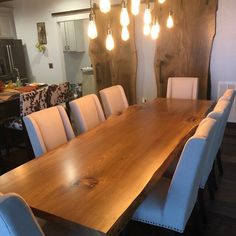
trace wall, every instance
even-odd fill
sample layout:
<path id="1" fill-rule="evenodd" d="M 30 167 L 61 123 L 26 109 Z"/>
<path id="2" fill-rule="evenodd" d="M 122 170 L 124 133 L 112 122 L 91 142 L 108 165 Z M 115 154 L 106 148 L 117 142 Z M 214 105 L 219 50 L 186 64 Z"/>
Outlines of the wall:
<path id="1" fill-rule="evenodd" d="M 68 81 L 71 83 L 82 83 L 83 75 L 81 68 L 91 66 L 88 49 L 89 49 L 89 39 L 87 35 L 87 29 L 89 20 L 87 19 L 82 19 L 78 21 L 81 21 L 82 27 L 79 28 L 79 32 L 76 35 L 83 38 L 84 46 L 84 51 L 82 52 L 64 52 L 63 55 L 65 63 L 66 79 Z"/>
<path id="2" fill-rule="evenodd" d="M 211 65 L 212 87 L 212 98 L 215 99 L 217 98 L 217 91 L 218 81 L 232 81 L 236 82 L 236 17 L 235 13 L 236 5 L 236 0 L 219 0 L 219 5 L 217 15 L 217 24 L 216 35 L 213 46 Z"/>

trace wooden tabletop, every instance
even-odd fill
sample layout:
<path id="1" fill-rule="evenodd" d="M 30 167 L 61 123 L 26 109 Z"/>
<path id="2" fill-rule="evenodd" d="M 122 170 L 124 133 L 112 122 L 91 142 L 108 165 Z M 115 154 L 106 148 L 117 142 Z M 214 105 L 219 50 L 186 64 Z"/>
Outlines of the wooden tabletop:
<path id="1" fill-rule="evenodd" d="M 74 226 L 83 225 L 107 235 L 116 235 L 128 221 L 137 207 L 151 188 L 158 180 L 174 158 L 182 149 L 185 141 L 194 131 L 196 127 L 206 114 L 212 105 L 212 102 L 197 100 L 158 99 L 153 102 L 138 106 L 131 106 L 121 115 L 112 117 L 96 128 L 78 137 L 54 150 L 7 173 L 0 177 L 0 191 L 4 193 L 15 192 L 21 195 L 36 212 L 60 220 L 64 220 Z"/>

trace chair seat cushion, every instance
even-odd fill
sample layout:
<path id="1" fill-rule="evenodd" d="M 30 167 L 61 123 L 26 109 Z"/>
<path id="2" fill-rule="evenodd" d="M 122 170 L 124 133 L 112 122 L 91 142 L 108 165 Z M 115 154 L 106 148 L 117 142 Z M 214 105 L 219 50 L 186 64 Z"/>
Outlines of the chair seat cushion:
<path id="1" fill-rule="evenodd" d="M 143 202 L 137 209 L 134 214 L 132 218 L 133 220 L 149 224 L 163 227 L 167 228 L 171 228 L 163 221 L 163 213 L 164 205 L 167 195 L 171 180 L 167 178 L 161 178 L 156 185 Z"/>
<path id="2" fill-rule="evenodd" d="M 22 119 L 20 117 L 17 117 L 10 119 L 6 121 L 5 120 L 4 127 L 10 129 L 18 130 L 22 131 L 23 129 Z"/>

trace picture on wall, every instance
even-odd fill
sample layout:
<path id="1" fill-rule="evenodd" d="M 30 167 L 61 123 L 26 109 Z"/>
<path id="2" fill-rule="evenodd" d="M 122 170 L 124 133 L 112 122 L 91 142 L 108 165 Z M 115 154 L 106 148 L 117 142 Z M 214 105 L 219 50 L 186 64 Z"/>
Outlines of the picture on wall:
<path id="1" fill-rule="evenodd" d="M 37 24 L 38 40 L 39 44 L 47 44 L 46 31 L 45 22 L 38 22 Z"/>

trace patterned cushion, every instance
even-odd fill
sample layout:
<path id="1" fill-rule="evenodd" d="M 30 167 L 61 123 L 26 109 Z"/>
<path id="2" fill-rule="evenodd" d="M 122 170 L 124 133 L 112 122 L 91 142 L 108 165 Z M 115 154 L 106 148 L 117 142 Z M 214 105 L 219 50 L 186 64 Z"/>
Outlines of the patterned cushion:
<path id="1" fill-rule="evenodd" d="M 23 129 L 22 119 L 18 117 L 16 117 L 8 120 L 4 123 L 4 127 L 10 129 L 18 130 L 22 131 Z"/>
<path id="2" fill-rule="evenodd" d="M 47 108 L 46 100 L 46 96 L 48 88 L 48 87 L 42 89 L 33 91 L 26 93 L 22 93 L 20 96 L 20 113 L 21 117 L 28 115 L 36 111 L 38 111 L 42 109 Z"/>
<path id="3" fill-rule="evenodd" d="M 67 102 L 71 100 L 71 91 L 69 82 L 65 82 L 58 85 L 54 84 L 49 86 L 47 96 L 47 103 L 48 107 L 54 106 Z"/>

